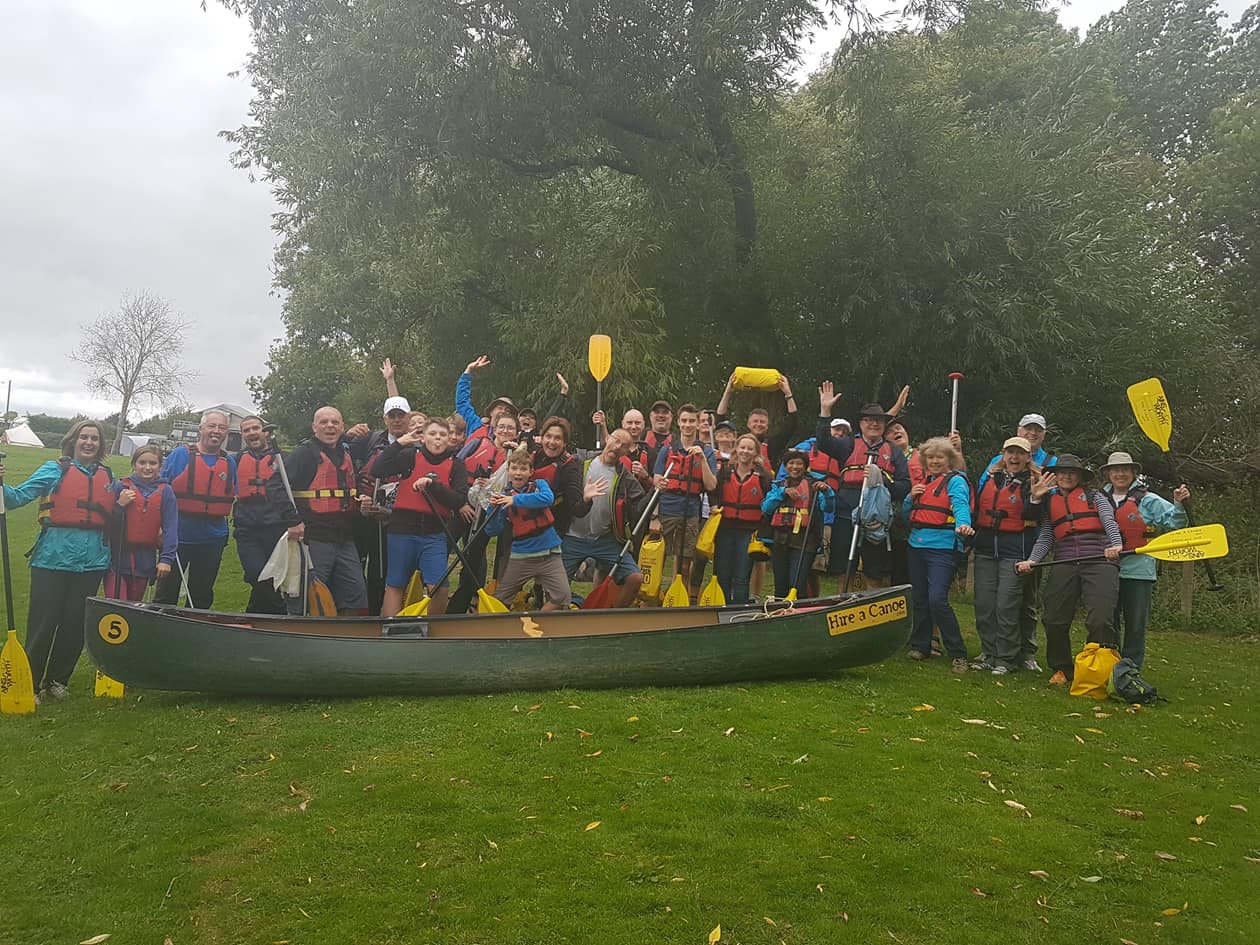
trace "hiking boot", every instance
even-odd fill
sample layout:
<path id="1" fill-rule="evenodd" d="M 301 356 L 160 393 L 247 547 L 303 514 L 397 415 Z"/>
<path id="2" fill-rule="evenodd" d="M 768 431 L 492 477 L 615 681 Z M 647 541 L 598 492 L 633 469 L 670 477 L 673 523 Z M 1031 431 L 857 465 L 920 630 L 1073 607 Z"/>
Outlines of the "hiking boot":
<path id="1" fill-rule="evenodd" d="M 1054 685 L 1065 685 L 1068 683 L 1068 679 L 1064 671 L 1058 670 L 1049 678 L 1049 684 Z"/>
<path id="2" fill-rule="evenodd" d="M 1043 671 L 1036 659 L 1030 657 L 1022 662 L 1022 666 L 1023 668 L 1032 672 L 1039 673 Z"/>
<path id="3" fill-rule="evenodd" d="M 922 661 L 928 659 L 928 654 L 916 649 L 912 649 L 908 651 L 908 658 L 915 661 Z"/>
<path id="4" fill-rule="evenodd" d="M 969 664 L 965 658 L 956 658 L 952 660 L 951 668 L 953 673 L 961 675 L 967 673 L 969 669 Z"/>
<path id="5" fill-rule="evenodd" d="M 52 682 L 47 688 L 47 694 L 56 700 L 65 700 L 69 695 L 69 691 L 66 685 L 58 682 Z"/>
<path id="6" fill-rule="evenodd" d="M 1005 666 L 999 665 L 993 667 L 990 671 L 993 676 L 1007 676 L 1011 671 Z"/>

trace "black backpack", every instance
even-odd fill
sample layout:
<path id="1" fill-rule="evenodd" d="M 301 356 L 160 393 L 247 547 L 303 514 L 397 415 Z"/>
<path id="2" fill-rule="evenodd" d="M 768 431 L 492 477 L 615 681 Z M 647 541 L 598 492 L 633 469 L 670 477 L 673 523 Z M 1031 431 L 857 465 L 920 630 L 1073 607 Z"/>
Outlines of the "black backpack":
<path id="1" fill-rule="evenodd" d="M 1108 686 L 1109 695 L 1130 704 L 1149 705 L 1168 700 L 1158 695 L 1156 688 L 1141 677 L 1139 667 L 1131 659 L 1123 658 L 1114 665 Z"/>

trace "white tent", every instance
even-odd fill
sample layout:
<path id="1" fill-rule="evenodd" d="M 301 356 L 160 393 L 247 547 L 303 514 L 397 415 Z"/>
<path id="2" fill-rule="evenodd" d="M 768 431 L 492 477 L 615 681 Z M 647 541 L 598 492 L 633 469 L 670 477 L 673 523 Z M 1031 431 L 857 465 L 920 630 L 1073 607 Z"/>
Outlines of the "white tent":
<path id="1" fill-rule="evenodd" d="M 25 418 L 19 418 L 6 430 L 0 440 L 12 446 L 22 446 L 43 447 L 44 444 L 29 427 L 28 422 Z"/>
<path id="2" fill-rule="evenodd" d="M 127 456 L 131 456 L 139 447 L 147 444 L 154 436 L 149 434 L 135 433 L 124 433 L 121 439 L 120 450 L 120 455 Z"/>

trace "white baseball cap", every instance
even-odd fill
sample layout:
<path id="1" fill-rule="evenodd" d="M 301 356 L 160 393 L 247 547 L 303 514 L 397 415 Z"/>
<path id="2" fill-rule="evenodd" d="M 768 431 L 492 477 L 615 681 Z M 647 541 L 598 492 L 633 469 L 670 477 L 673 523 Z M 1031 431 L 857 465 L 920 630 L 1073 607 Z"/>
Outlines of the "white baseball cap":
<path id="1" fill-rule="evenodd" d="M 831 421 L 830 426 L 832 428 L 843 426 L 852 429 L 851 424 L 846 419 L 840 418 L 836 418 Z"/>
<path id="2" fill-rule="evenodd" d="M 400 410 L 408 414 L 411 409 L 408 400 L 401 396 L 392 396 L 385 399 L 383 410 L 383 415 L 387 415 L 393 410 Z"/>
<path id="3" fill-rule="evenodd" d="M 1034 425 L 1040 426 L 1044 430 L 1048 425 L 1044 416 L 1038 413 L 1030 413 L 1023 416 L 1020 420 L 1018 425 L 1022 427 Z"/>

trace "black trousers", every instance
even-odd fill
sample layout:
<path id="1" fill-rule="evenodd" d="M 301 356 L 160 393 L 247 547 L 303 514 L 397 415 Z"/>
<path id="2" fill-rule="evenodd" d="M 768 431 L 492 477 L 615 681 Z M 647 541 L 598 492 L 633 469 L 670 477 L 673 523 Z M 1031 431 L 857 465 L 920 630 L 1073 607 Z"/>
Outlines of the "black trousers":
<path id="1" fill-rule="evenodd" d="M 259 581 L 258 576 L 273 552 L 281 536 L 285 534 L 286 528 L 280 524 L 244 529 L 238 524 L 235 533 L 238 555 L 242 565 L 245 581 L 251 585 L 251 592 L 246 608 L 247 613 L 283 615 L 287 613 L 284 598 L 275 588 L 272 580 Z"/>
<path id="2" fill-rule="evenodd" d="M 37 692 L 53 683 L 68 684 L 84 645 L 84 615 L 86 598 L 96 595 L 106 571 L 78 572 L 61 571 L 32 567 L 31 572 L 30 595 L 25 649 L 32 669 L 34 687 Z"/>
<path id="3" fill-rule="evenodd" d="M 158 583 L 154 599 L 156 603 L 173 604 L 178 602 L 182 588 L 178 564 L 187 568 L 190 606 L 199 609 L 211 609 L 214 601 L 214 588 L 227 540 L 226 536 L 219 541 L 209 543 L 187 544 L 181 542 L 178 547 L 178 559 L 177 566 Z"/>

